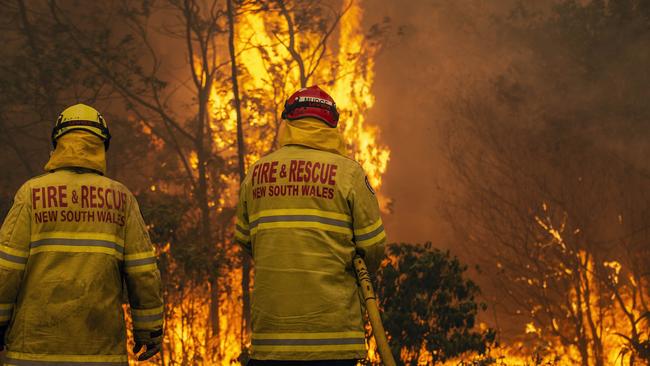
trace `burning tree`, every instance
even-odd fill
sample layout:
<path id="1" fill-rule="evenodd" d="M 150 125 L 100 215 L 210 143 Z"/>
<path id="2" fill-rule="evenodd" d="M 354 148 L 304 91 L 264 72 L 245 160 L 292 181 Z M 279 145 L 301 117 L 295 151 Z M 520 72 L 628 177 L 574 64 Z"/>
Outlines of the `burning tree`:
<path id="1" fill-rule="evenodd" d="M 592 159 L 597 152 L 590 151 L 588 157 L 577 152 L 590 150 L 576 141 L 558 153 L 572 158 L 559 160 L 552 158 L 557 152 L 539 147 L 541 137 L 539 133 L 508 128 L 498 124 L 504 121 L 491 112 L 473 104 L 463 106 L 464 111 L 470 113 L 473 133 L 479 133 L 482 148 L 471 152 L 454 150 L 452 154 L 457 171 L 464 185 L 449 207 L 449 214 L 467 242 L 467 248 L 480 248 L 481 256 L 473 259 L 493 270 L 495 300 L 504 295 L 499 302 L 505 309 L 530 319 L 525 331 L 532 337 L 539 339 L 541 348 L 555 352 L 568 363 L 603 365 L 634 353 L 638 359 L 648 338 L 647 325 L 649 286 L 648 271 L 647 228 L 640 217 L 648 217 L 647 208 L 631 204 L 632 195 L 638 199 L 641 190 L 629 190 L 629 187 L 642 187 L 646 178 L 623 172 L 630 167 L 614 171 L 617 162 L 606 156 L 598 156 L 602 165 L 595 165 Z M 630 186 L 618 187 L 616 178 L 625 174 L 635 177 L 627 181 Z M 469 148 L 457 142 L 457 147 Z"/>
<path id="2" fill-rule="evenodd" d="M 362 9 L 357 1 L 324 3 L 316 1 L 242 1 L 163 0 L 150 2 L 93 3 L 82 9 L 69 8 L 68 4 L 50 1 L 48 10 L 59 31 L 66 35 L 88 67 L 93 77 L 105 82 L 124 104 L 131 125 L 148 135 L 154 150 L 146 154 L 159 164 L 143 168 L 153 177 L 147 191 L 141 192 L 142 204 L 162 259 L 167 303 L 166 316 L 168 333 L 162 359 L 165 364 L 232 363 L 247 346 L 249 269 L 232 240 L 231 228 L 238 187 L 248 165 L 275 148 L 282 107 L 287 95 L 300 87 L 318 83 L 331 90 L 341 112 L 344 135 L 352 155 L 363 164 L 374 186 L 379 189 L 389 156 L 388 150 L 377 143 L 377 131 L 365 123 L 365 112 L 372 107 L 373 57 L 379 46 L 376 37 L 366 36 L 361 29 Z M 374 28 L 376 35 L 382 28 Z"/>
<path id="3" fill-rule="evenodd" d="M 617 364 L 634 365 L 648 360 L 650 275 L 647 269 L 650 262 L 648 219 L 648 175 L 627 152 L 607 145 L 615 139 L 630 140 L 613 125 L 641 123 L 637 116 L 649 117 L 643 103 L 636 103 L 638 94 L 636 70 L 644 69 L 648 50 L 627 59 L 626 66 L 613 62 L 604 65 L 606 53 L 639 50 L 637 32 L 647 32 L 648 9 L 633 1 L 591 2 L 583 5 L 565 0 L 547 17 L 520 9 L 507 22 L 521 44 L 530 47 L 532 58 L 527 66 L 517 64 L 511 72 L 491 80 L 490 85 L 477 85 L 470 91 L 463 91 L 450 106 L 453 116 L 446 129 L 449 145 L 445 148 L 460 185 L 448 202 L 448 213 L 452 223 L 474 254 L 479 247 L 481 255 L 476 257 L 492 275 L 494 282 L 489 291 L 509 320 L 524 318 L 526 336 L 519 339 L 564 364 L 596 365 Z M 610 141 L 595 139 L 594 129 L 611 130 Z M 615 78 L 621 99 L 611 98 L 606 92 Z M 595 76 L 604 69 L 617 77 L 604 80 Z M 563 46 L 561 52 L 547 52 L 550 44 Z M 610 110 L 621 110 L 621 114 L 612 117 Z M 582 94 L 586 87 L 599 92 Z M 625 41 L 611 42 L 612 37 Z"/>

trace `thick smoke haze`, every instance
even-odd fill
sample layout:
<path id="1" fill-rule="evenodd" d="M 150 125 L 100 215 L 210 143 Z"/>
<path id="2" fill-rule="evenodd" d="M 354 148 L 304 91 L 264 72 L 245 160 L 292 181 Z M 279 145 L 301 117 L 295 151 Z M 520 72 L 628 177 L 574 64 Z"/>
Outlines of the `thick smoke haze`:
<path id="1" fill-rule="evenodd" d="M 535 4 L 527 3 L 524 9 L 517 1 L 421 1 L 404 3 L 391 1 L 368 2 L 365 9 L 368 23 L 379 22 L 385 17 L 390 18 L 392 28 L 385 46 L 377 58 L 375 90 L 376 102 L 369 119 L 380 125 L 383 141 L 391 148 L 391 160 L 383 189 L 386 195 L 394 199 L 393 212 L 387 219 L 391 240 L 415 242 L 433 241 L 436 246 L 448 247 L 450 230 L 441 214 L 442 198 L 456 189 L 445 154 L 444 126 L 452 118 L 449 106 L 459 97 L 474 90 L 491 88 L 500 77 L 512 75 L 533 91 L 545 108 L 554 107 L 558 113 L 591 104 L 602 106 L 579 124 L 560 125 L 560 129 L 576 134 L 642 171 L 650 172 L 650 164 L 646 158 L 650 151 L 647 122 L 639 121 L 632 110 L 617 110 L 613 105 L 619 99 L 647 95 L 647 88 L 641 85 L 629 88 L 637 95 L 627 95 L 623 86 L 635 75 L 646 81 L 647 75 L 636 75 L 637 70 L 626 69 L 625 56 L 633 59 L 627 63 L 641 62 L 648 55 L 647 40 L 639 39 L 627 55 L 617 55 L 608 50 L 594 50 L 593 58 L 609 57 L 598 61 L 595 81 L 590 85 L 580 81 L 567 86 L 569 99 L 555 93 L 551 87 L 553 75 L 575 73 L 573 62 L 560 60 L 567 52 L 567 44 L 536 44 L 534 31 L 519 34 L 513 24 L 522 25 L 521 30 L 532 29 L 534 21 L 547 18 L 555 3 Z M 535 51 L 557 56 L 564 67 L 558 70 L 539 70 L 545 66 L 535 65 Z M 529 24 L 516 23 L 519 13 L 536 14 L 528 18 Z M 521 119 L 520 125 L 525 128 L 530 122 Z"/>
<path id="2" fill-rule="evenodd" d="M 380 124 L 383 140 L 391 149 L 391 159 L 382 192 L 393 199 L 392 213 L 385 218 L 391 242 L 433 242 L 434 246 L 452 251 L 467 263 L 481 265 L 483 272 L 471 275 L 480 284 L 493 312 L 485 319 L 505 336 L 521 334 L 525 320 L 515 318 L 530 311 L 537 325 L 548 323 L 557 316 L 570 318 L 570 309 L 535 317 L 539 304 L 549 300 L 537 296 L 545 290 L 554 263 L 547 263 L 538 279 L 528 274 L 538 260 L 549 260 L 526 252 L 531 243 L 545 249 L 544 235 L 552 234 L 568 253 L 588 253 L 605 267 L 614 260 L 631 270 L 647 267 L 647 218 L 650 139 L 648 92 L 650 49 L 647 11 L 642 2 L 611 1 L 604 2 L 428 1 L 365 3 L 369 24 L 389 16 L 392 27 L 383 51 L 378 55 L 374 90 L 377 100 L 369 119 Z M 501 292 L 504 281 L 522 281 L 541 286 L 524 289 L 513 287 Z M 543 221 L 559 223 L 557 231 Z"/>
<path id="3" fill-rule="evenodd" d="M 406 3 L 391 1 L 369 2 L 366 8 L 367 22 L 372 23 L 389 16 L 392 27 L 386 44 L 377 58 L 375 92 L 376 102 L 369 119 L 380 124 L 383 140 L 391 148 L 391 159 L 383 191 L 394 200 L 393 213 L 386 218 L 391 241 L 421 242 L 433 241 L 436 246 L 447 247 L 450 231 L 440 212 L 441 199 L 452 186 L 442 145 L 441 123 L 450 117 L 448 104 L 464 86 L 474 87 L 476 83 L 483 83 L 507 69 L 511 60 L 518 52 L 499 35 L 492 17 L 505 16 L 512 7 L 514 2 L 434 1 L 421 0 Z"/>

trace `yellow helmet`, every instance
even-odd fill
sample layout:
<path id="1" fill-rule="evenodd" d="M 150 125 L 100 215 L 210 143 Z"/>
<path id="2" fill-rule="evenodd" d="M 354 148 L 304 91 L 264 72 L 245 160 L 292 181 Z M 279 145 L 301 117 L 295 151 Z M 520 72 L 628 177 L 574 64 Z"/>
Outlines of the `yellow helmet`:
<path id="1" fill-rule="evenodd" d="M 104 141 L 106 151 L 109 146 L 111 136 L 106 123 L 104 119 L 96 109 L 84 104 L 76 104 L 65 109 L 59 116 L 52 132 L 52 141 L 54 148 L 56 148 L 57 140 L 63 135 L 73 130 L 83 130 L 91 133 L 99 137 Z"/>

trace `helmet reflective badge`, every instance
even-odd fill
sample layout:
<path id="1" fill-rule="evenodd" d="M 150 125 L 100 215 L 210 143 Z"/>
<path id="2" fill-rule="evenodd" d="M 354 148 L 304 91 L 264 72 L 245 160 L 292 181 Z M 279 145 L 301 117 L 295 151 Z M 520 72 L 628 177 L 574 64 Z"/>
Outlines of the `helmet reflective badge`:
<path id="1" fill-rule="evenodd" d="M 76 104 L 64 110 L 59 116 L 52 132 L 52 142 L 55 149 L 58 141 L 60 137 L 69 132 L 75 130 L 83 130 L 91 133 L 99 137 L 104 141 L 105 149 L 108 150 L 111 137 L 105 120 L 97 110 L 85 104 Z"/>
<path id="2" fill-rule="evenodd" d="M 331 127 L 337 127 L 339 116 L 335 103 L 332 97 L 316 85 L 310 87 L 301 89 L 294 93 L 286 100 L 282 116 L 283 119 L 294 120 L 306 117 L 313 117 L 321 120 Z"/>

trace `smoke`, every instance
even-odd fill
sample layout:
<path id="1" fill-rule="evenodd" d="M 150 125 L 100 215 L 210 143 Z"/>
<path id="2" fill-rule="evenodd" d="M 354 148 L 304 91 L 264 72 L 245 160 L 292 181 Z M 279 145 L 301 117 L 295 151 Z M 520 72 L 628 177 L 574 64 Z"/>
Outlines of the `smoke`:
<path id="1" fill-rule="evenodd" d="M 385 46 L 376 61 L 376 102 L 369 119 L 380 125 L 383 139 L 391 148 L 391 160 L 383 189 L 385 194 L 393 198 L 393 214 L 386 218 L 390 240 L 416 242 L 431 240 L 439 247 L 453 247 L 452 231 L 442 214 L 444 197 L 458 189 L 449 169 L 449 162 L 444 155 L 445 132 L 454 116 L 450 104 L 472 93 L 499 93 L 501 104 L 525 110 L 532 118 L 516 122 L 518 128 L 543 129 L 557 134 L 557 144 L 570 144 L 572 139 L 581 139 L 648 176 L 650 165 L 646 157 L 650 151 L 648 139 L 648 109 L 641 100 L 647 100 L 648 63 L 650 55 L 647 33 L 640 33 L 644 17 L 622 13 L 626 20 L 596 13 L 601 2 L 596 2 L 583 24 L 570 17 L 593 2 L 567 2 L 469 1 L 439 1 L 415 0 L 407 3 L 388 1 L 364 3 L 368 24 L 390 17 L 392 27 Z M 611 1 L 608 6 L 611 12 L 617 12 L 616 6 L 625 2 Z M 590 26 L 597 25 L 595 40 L 591 41 Z M 568 21 L 556 20 L 557 14 L 567 14 Z M 608 20 L 603 25 L 598 25 L 597 16 Z"/>
<path id="2" fill-rule="evenodd" d="M 369 119 L 381 125 L 383 139 L 391 148 L 391 158 L 383 192 L 394 199 L 393 214 L 385 219 L 391 241 L 423 242 L 431 239 L 437 247 L 449 246 L 450 229 L 439 212 L 441 199 L 453 186 L 442 149 L 441 123 L 450 118 L 448 105 L 457 93 L 465 88 L 472 88 L 507 70 L 511 62 L 520 53 L 510 44 L 505 44 L 493 17 L 505 16 L 515 2 L 436 1 L 419 0 L 410 2 L 405 6 L 400 1 L 366 2 L 366 16 L 369 23 L 376 22 L 385 17 L 390 17 L 392 28 L 386 44 L 377 59 L 375 92 L 377 100 Z"/>
<path id="3" fill-rule="evenodd" d="M 588 231 L 578 245 L 600 245 L 593 252 L 598 260 L 623 260 L 625 266 L 634 270 L 635 258 L 621 259 L 627 250 L 640 258 L 648 258 L 639 243 L 647 243 L 646 224 L 642 223 L 650 205 L 645 191 L 650 175 L 650 111 L 648 107 L 650 46 L 647 24 L 649 11 L 640 1 L 566 1 L 544 2 L 492 1 L 421 1 L 407 2 L 366 2 L 366 14 L 369 24 L 390 16 L 392 28 L 386 45 L 376 59 L 375 105 L 368 119 L 380 124 L 383 141 L 391 148 L 391 158 L 382 191 L 394 200 L 393 212 L 385 218 L 389 240 L 395 242 L 417 242 L 432 241 L 434 246 L 449 249 L 467 263 L 484 265 L 483 277 L 473 273 L 502 324 L 490 324 L 501 327 L 501 334 L 522 334 L 522 321 L 508 316 L 508 304 L 499 304 L 498 293 L 504 286 L 496 268 L 486 268 L 488 248 L 497 242 L 471 243 L 471 230 L 501 223 L 507 231 L 509 223 L 473 222 L 470 217 L 449 216 L 446 205 L 457 204 L 474 213 L 499 207 L 491 204 L 489 193 L 479 197 L 485 201 L 454 202 L 455 196 L 463 197 L 466 188 L 448 155 L 450 148 L 461 154 L 464 148 L 479 158 L 482 149 L 523 166 L 526 174 L 534 176 L 533 182 L 548 187 L 551 196 L 566 198 L 552 203 L 566 210 L 575 227 Z M 543 194 L 526 196 L 526 190 L 511 191 L 496 185 L 491 192 L 519 195 L 527 200 L 520 209 L 524 218 L 542 205 Z M 486 184 L 490 184 L 491 169 L 478 165 L 478 158 L 462 169 L 473 175 L 476 192 L 481 189 L 476 170 L 485 174 Z M 491 134 L 504 139 L 498 151 L 482 138 Z M 467 111 L 466 101 L 479 108 Z M 471 128 L 484 130 L 472 136 Z M 523 183 L 529 176 L 512 180 Z M 632 243 L 638 243 L 640 250 L 632 249 Z M 584 220 L 575 219 L 582 210 Z"/>

